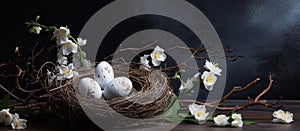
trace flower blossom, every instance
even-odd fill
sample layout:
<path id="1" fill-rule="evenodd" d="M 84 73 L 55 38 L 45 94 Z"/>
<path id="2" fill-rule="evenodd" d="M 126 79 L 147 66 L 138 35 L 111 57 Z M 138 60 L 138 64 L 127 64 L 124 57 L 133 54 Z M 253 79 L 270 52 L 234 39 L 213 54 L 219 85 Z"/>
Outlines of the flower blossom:
<path id="1" fill-rule="evenodd" d="M 285 123 L 287 124 L 293 122 L 293 113 L 291 113 L 288 111 L 284 112 L 283 110 L 277 110 L 279 111 L 274 111 L 273 116 L 275 117 L 272 121 L 272 122 Z"/>
<path id="2" fill-rule="evenodd" d="M 58 66 L 59 71 L 59 75 L 57 76 L 57 80 L 71 79 L 74 75 L 74 70 L 73 72 L 74 67 L 72 63 L 67 66 L 63 65 Z"/>
<path id="3" fill-rule="evenodd" d="M 50 72 L 47 68 L 47 78 L 48 86 L 52 86 L 53 82 L 56 77 L 56 75 L 52 72 Z"/>
<path id="4" fill-rule="evenodd" d="M 164 49 L 163 49 L 158 46 L 156 46 L 154 50 L 150 55 L 152 59 L 152 63 L 154 66 L 158 66 L 162 63 L 160 62 L 164 62 L 167 57 L 168 56 L 164 53 Z"/>
<path id="5" fill-rule="evenodd" d="M 140 61 L 142 64 L 142 66 L 140 66 L 140 69 L 143 69 L 149 71 L 151 67 L 150 68 L 149 61 L 147 58 L 149 57 L 149 55 L 145 55 L 142 57 L 140 57 Z"/>
<path id="6" fill-rule="evenodd" d="M 230 117 L 226 117 L 228 116 L 221 114 L 223 115 L 219 115 L 213 118 L 214 121 L 216 126 L 225 126 L 229 124 L 228 122 L 229 118 Z"/>
<path id="7" fill-rule="evenodd" d="M 72 53 L 77 53 L 78 46 L 73 42 L 70 40 L 68 40 L 64 43 L 62 43 L 62 47 L 61 48 L 63 55 L 68 55 Z"/>
<path id="8" fill-rule="evenodd" d="M 60 65 L 67 65 L 68 63 L 68 58 L 64 56 L 60 56 L 62 57 L 58 57 L 57 63 Z"/>
<path id="9" fill-rule="evenodd" d="M 12 128 L 15 129 L 24 129 L 28 126 L 26 124 L 27 120 L 23 119 L 21 119 L 19 118 L 19 114 L 17 113 L 15 113 L 13 117 L 13 119 L 11 123 Z"/>
<path id="10" fill-rule="evenodd" d="M 217 78 L 214 73 L 210 71 L 211 72 L 206 71 L 205 70 L 201 76 L 202 81 L 203 79 L 203 83 L 205 87 L 208 91 L 211 91 L 212 90 L 215 83 L 217 79 Z"/>
<path id="11" fill-rule="evenodd" d="M 231 123 L 231 126 L 238 127 L 242 127 L 243 125 L 242 117 L 241 114 L 233 113 L 231 117 L 233 120 Z"/>
<path id="12" fill-rule="evenodd" d="M 68 35 L 70 34 L 70 30 L 65 27 L 60 27 L 60 29 L 58 29 L 53 32 L 54 36 L 56 36 L 57 42 L 58 45 L 62 45 L 62 43 L 66 43 L 68 39 Z"/>
<path id="13" fill-rule="evenodd" d="M 204 67 L 211 71 L 213 73 L 217 75 L 221 76 L 222 69 L 219 68 L 217 63 L 209 62 L 207 59 L 204 66 Z"/>
<path id="14" fill-rule="evenodd" d="M 33 32 L 37 34 L 39 34 L 42 29 L 41 27 L 35 26 L 33 28 Z"/>
<path id="15" fill-rule="evenodd" d="M 78 38 L 77 37 L 77 41 L 78 45 L 82 46 L 86 45 L 87 41 L 86 39 Z"/>
<path id="16" fill-rule="evenodd" d="M 7 126 L 8 125 L 11 123 L 13 118 L 12 114 L 9 113 L 9 109 L 2 109 L 0 112 L 0 123 L 2 123 Z"/>
<path id="17" fill-rule="evenodd" d="M 188 90 L 194 87 L 194 82 L 199 82 L 199 79 L 200 73 L 196 73 L 193 77 L 189 78 L 188 79 L 186 83 L 182 83 L 179 89 L 179 91 L 186 90 Z"/>
<path id="18" fill-rule="evenodd" d="M 207 117 L 209 114 L 210 113 L 206 112 L 206 109 L 204 105 L 198 105 L 194 103 L 190 105 L 189 106 L 189 110 L 193 116 L 194 116 L 197 121 L 201 122 L 205 121 Z"/>

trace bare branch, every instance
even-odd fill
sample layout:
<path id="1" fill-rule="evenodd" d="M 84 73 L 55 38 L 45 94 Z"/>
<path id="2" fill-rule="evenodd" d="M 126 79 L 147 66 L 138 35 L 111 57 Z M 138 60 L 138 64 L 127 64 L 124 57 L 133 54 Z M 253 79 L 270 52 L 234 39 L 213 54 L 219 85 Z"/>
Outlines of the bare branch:
<path id="1" fill-rule="evenodd" d="M 270 80 L 268 87 L 264 90 L 262 91 L 264 92 L 262 92 L 256 97 L 254 101 L 258 101 L 260 97 L 267 93 L 270 89 L 273 83 L 272 75 L 269 76 L 269 82 Z"/>

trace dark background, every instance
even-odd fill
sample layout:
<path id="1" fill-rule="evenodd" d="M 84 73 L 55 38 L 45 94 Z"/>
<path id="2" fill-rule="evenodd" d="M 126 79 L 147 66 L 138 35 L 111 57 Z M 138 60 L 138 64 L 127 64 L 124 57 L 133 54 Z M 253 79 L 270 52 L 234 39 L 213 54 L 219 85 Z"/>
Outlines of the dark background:
<path id="1" fill-rule="evenodd" d="M 227 82 L 225 92 L 228 92 L 233 86 L 246 84 L 257 77 L 261 77 L 262 81 L 246 91 L 234 95 L 230 98 L 244 99 L 248 96 L 254 96 L 268 85 L 268 75 L 273 73 L 275 81 L 273 87 L 263 98 L 274 99 L 284 96 L 284 99 L 300 99 L 299 91 L 300 69 L 300 0 L 187 0 L 201 10 L 206 15 L 217 31 L 225 49 L 235 48 L 237 50 L 233 54 L 244 56 L 233 62 L 228 61 L 227 66 Z M 56 44 L 48 39 L 50 39 L 49 33 L 42 33 L 38 35 L 29 34 L 24 22 L 32 20 L 38 15 L 42 16 L 40 22 L 46 25 L 63 26 L 68 25 L 73 35 L 78 36 L 82 28 L 92 15 L 112 0 L 96 0 L 74 1 L 51 0 L 47 1 L 31 0 L 24 1 L 16 0 L 11 0 L 6 3 L 1 4 L 1 34 L 0 63 L 4 63 L 11 59 L 15 58 L 14 50 L 16 46 L 19 46 L 21 55 L 24 56 L 31 54 L 27 49 L 32 46 L 37 42 L 47 48 L 51 48 L 50 44 Z M 39 64 L 49 60 L 55 61 L 55 52 L 46 50 L 38 60 Z M 1 79 L 0 83 L 8 83 L 11 81 Z M 1 98 L 5 92 L 0 91 Z M 12 88 L 11 84 L 6 87 Z"/>

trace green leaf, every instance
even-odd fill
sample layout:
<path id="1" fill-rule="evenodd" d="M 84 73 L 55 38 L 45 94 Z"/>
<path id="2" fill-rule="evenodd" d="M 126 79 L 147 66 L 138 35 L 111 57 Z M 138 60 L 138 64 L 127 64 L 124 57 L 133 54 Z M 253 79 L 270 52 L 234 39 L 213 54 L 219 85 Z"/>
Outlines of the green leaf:
<path id="1" fill-rule="evenodd" d="M 0 103 L 0 109 L 5 109 L 9 107 L 9 105 L 10 95 L 8 94 L 6 95 L 2 98 L 2 99 Z"/>
<path id="2" fill-rule="evenodd" d="M 182 120 L 182 123 L 194 123 L 198 124 L 199 123 L 196 119 L 190 118 L 186 118 Z"/>
<path id="3" fill-rule="evenodd" d="M 52 36 L 51 38 L 52 42 L 54 40 L 56 40 L 56 36 Z"/>
<path id="4" fill-rule="evenodd" d="M 34 29 L 32 28 L 30 28 L 29 31 L 29 33 L 34 33 Z"/>
<path id="5" fill-rule="evenodd" d="M 213 117 L 215 116 L 209 116 L 205 119 L 208 121 L 213 121 Z"/>
<path id="6" fill-rule="evenodd" d="M 232 116 L 235 112 L 234 108 L 233 110 L 230 111 L 227 116 L 229 117 L 229 120 L 227 121 L 232 122 L 233 121 Z"/>
<path id="7" fill-rule="evenodd" d="M 182 122 L 182 118 L 171 117 L 166 119 L 168 122 L 175 123 L 181 123 Z"/>
<path id="8" fill-rule="evenodd" d="M 192 118 L 185 118 L 175 117 L 171 117 L 166 119 L 168 120 L 166 121 L 173 123 L 194 123 L 198 124 L 199 123 L 196 119 Z"/>
<path id="9" fill-rule="evenodd" d="M 178 113 L 178 117 L 187 118 L 194 118 L 194 116 L 190 114 L 184 113 Z"/>
<path id="10" fill-rule="evenodd" d="M 257 122 L 247 120 L 243 120 L 243 122 L 246 126 L 247 125 L 257 124 Z"/>
<path id="11" fill-rule="evenodd" d="M 167 109 L 165 109 L 163 116 L 166 117 L 177 117 L 178 111 L 180 109 L 180 105 L 179 104 L 178 99 L 174 93 L 172 97 L 170 98 L 173 99 L 173 100 L 170 105 Z"/>
<path id="12" fill-rule="evenodd" d="M 166 113 L 166 117 L 178 116 L 177 115 L 178 111 L 180 107 L 178 100 L 176 99 L 172 105 L 167 111 Z"/>
<path id="13" fill-rule="evenodd" d="M 228 117 L 229 115 L 231 117 L 233 113 L 234 115 L 235 111 L 234 109 L 232 110 L 228 113 Z"/>
<path id="14" fill-rule="evenodd" d="M 25 22 L 25 24 L 27 27 L 28 29 L 31 25 L 31 23 L 30 22 Z"/>

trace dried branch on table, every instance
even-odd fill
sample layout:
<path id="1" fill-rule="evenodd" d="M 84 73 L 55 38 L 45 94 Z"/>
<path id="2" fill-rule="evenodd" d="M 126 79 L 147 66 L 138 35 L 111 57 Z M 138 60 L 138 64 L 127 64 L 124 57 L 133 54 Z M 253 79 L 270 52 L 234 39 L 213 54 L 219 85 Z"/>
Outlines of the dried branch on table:
<path id="1" fill-rule="evenodd" d="M 219 104 L 226 100 L 229 96 L 236 92 L 244 91 L 260 80 L 260 78 L 256 78 L 256 79 L 245 86 L 243 87 L 235 87 L 231 90 L 220 100 L 216 102 L 208 102 L 208 103 L 192 100 L 179 100 L 180 103 L 195 103 L 201 105 L 205 105 L 208 107 L 215 108 L 219 110 L 225 110 L 223 111 L 230 110 L 241 110 L 246 108 L 250 106 L 257 105 L 261 105 L 267 107 L 273 108 L 277 108 L 277 106 L 276 106 L 282 98 L 282 97 L 273 103 L 267 103 L 267 101 L 265 100 L 259 100 L 262 96 L 268 92 L 272 86 L 273 82 L 272 75 L 270 75 L 269 78 L 269 84 L 265 90 L 264 90 L 256 96 L 254 100 L 250 100 L 249 102 L 244 105 L 239 106 L 239 105 L 231 107 L 221 106 Z"/>

